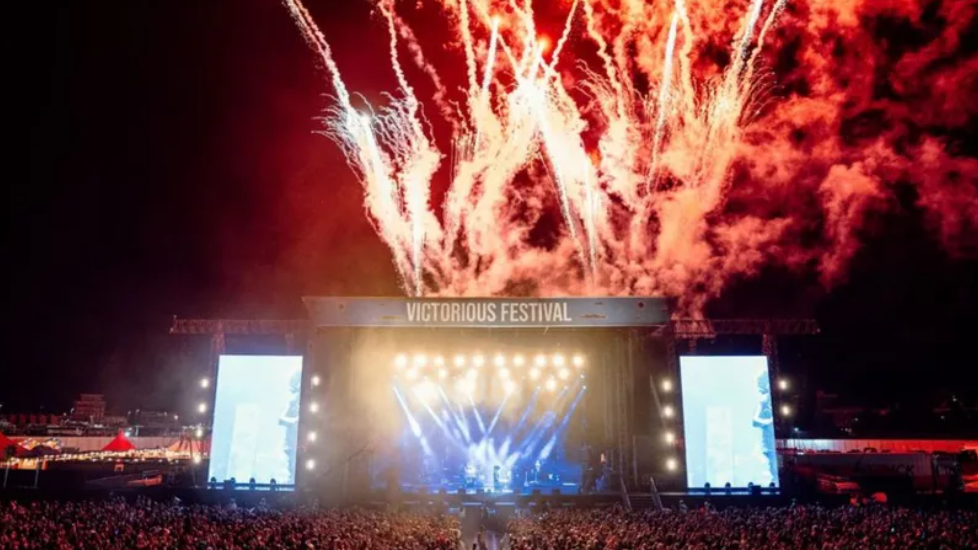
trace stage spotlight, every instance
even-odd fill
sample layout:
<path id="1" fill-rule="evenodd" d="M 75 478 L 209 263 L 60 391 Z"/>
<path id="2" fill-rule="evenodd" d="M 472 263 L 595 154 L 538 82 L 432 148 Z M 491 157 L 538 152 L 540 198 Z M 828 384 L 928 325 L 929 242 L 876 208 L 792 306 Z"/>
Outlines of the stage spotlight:
<path id="1" fill-rule="evenodd" d="M 519 354 L 518 354 L 514 356 L 513 361 L 513 365 L 517 367 L 521 367 L 524 365 L 525 361 L 523 356 Z"/>
<path id="2" fill-rule="evenodd" d="M 546 389 L 552 393 L 556 390 L 557 386 L 557 381 L 553 378 L 549 378 L 546 382 Z"/>
<path id="3" fill-rule="evenodd" d="M 198 413 L 203 414 L 207 412 L 207 404 L 203 402 L 201 402 L 198 406 Z"/>
<path id="4" fill-rule="evenodd" d="M 671 405 L 667 405 L 663 407 L 662 411 L 663 415 L 667 418 L 671 418 L 673 417 L 675 413 L 673 408 Z"/>
<path id="5" fill-rule="evenodd" d="M 581 354 L 577 354 L 573 356 L 572 360 L 572 364 L 577 368 L 582 368 L 584 365 L 584 358 Z"/>
<path id="6" fill-rule="evenodd" d="M 472 360 L 473 361 L 473 365 L 477 367 L 481 367 L 483 366 L 485 362 L 485 358 L 481 355 L 475 355 Z"/>
<path id="7" fill-rule="evenodd" d="M 427 365 L 428 357 L 423 354 L 419 354 L 414 357 L 414 365 L 416 366 L 423 367 Z"/>
<path id="8" fill-rule="evenodd" d="M 317 436 L 316 432 L 312 431 L 311 431 L 307 434 L 307 438 L 309 442 L 314 442 L 317 440 Z"/>
<path id="9" fill-rule="evenodd" d="M 199 427 L 195 429 L 195 437 L 200 440 L 203 436 L 204 432 L 203 433 L 203 428 Z"/>
<path id="10" fill-rule="evenodd" d="M 666 461 L 665 465 L 667 470 L 670 471 L 676 471 L 678 467 L 678 461 L 674 458 L 668 458 Z"/>
<path id="11" fill-rule="evenodd" d="M 546 358 L 543 354 L 538 354 L 535 358 L 534 362 L 536 366 L 541 367 L 547 366 L 546 365 Z"/>
<path id="12" fill-rule="evenodd" d="M 516 387 L 516 383 L 511 380 L 507 379 L 508 380 L 505 380 L 503 385 L 505 393 L 509 394 L 515 391 Z"/>
<path id="13" fill-rule="evenodd" d="M 503 367 L 505 364 L 505 359 L 503 355 L 499 354 L 500 355 L 496 355 L 494 359 L 494 363 L 496 367 Z"/>
<path id="14" fill-rule="evenodd" d="M 666 431 L 664 434 L 664 439 L 666 443 L 671 444 L 675 442 L 675 435 L 674 433 L 670 431 Z"/>
<path id="15" fill-rule="evenodd" d="M 194 464 L 200 464 L 202 461 L 202 457 L 199 455 L 195 454 L 192 459 Z"/>
<path id="16" fill-rule="evenodd" d="M 789 385 L 788 380 L 783 378 L 778 381 L 778 386 L 781 391 L 784 391 L 788 389 Z"/>
<path id="17" fill-rule="evenodd" d="M 561 368 L 558 374 L 561 380 L 566 380 L 569 378 L 570 374 L 569 370 L 566 368 Z"/>
<path id="18" fill-rule="evenodd" d="M 313 375 L 310 380 L 312 385 L 315 387 L 320 385 L 321 380 L 319 375 Z"/>
<path id="19" fill-rule="evenodd" d="M 317 413 L 319 410 L 319 404 L 316 402 L 312 402 L 309 407 L 310 412 L 313 413 Z"/>
<path id="20" fill-rule="evenodd" d="M 465 364 L 465 357 L 462 355 L 456 355 L 454 358 L 454 365 L 458 368 L 462 368 Z"/>
<path id="21" fill-rule="evenodd" d="M 306 469 L 312 471 L 315 467 L 315 460 L 311 459 L 308 459 L 305 464 Z"/>
<path id="22" fill-rule="evenodd" d="M 564 365 L 565 361 L 565 360 L 564 356 L 558 353 L 553 356 L 553 364 L 558 367 L 562 367 Z"/>
<path id="23" fill-rule="evenodd" d="M 792 412 L 791 407 L 788 405 L 782 405 L 780 409 L 781 414 L 784 416 L 790 416 Z"/>
<path id="24" fill-rule="evenodd" d="M 418 378 L 418 373 L 417 369 L 413 368 L 407 371 L 407 376 L 408 380 L 414 380 Z"/>
<path id="25" fill-rule="evenodd" d="M 499 376 L 503 379 L 509 379 L 510 375 L 510 374 L 509 370 L 505 368 L 501 368 L 499 371 Z"/>
<path id="26" fill-rule="evenodd" d="M 666 392 L 671 392 L 673 388 L 673 384 L 671 380 L 669 379 L 664 379 L 662 382 L 661 386 L 663 391 Z"/>
<path id="27" fill-rule="evenodd" d="M 536 368 L 532 368 L 529 373 L 530 379 L 534 380 L 538 379 L 540 373 L 538 369 Z"/>
<path id="28" fill-rule="evenodd" d="M 442 367 L 444 364 L 444 358 L 440 355 L 436 355 L 433 360 L 433 364 L 437 367 Z"/>
<path id="29" fill-rule="evenodd" d="M 446 379 L 448 375 L 448 371 L 443 368 L 438 371 L 438 375 L 440 379 Z"/>
<path id="30" fill-rule="evenodd" d="M 394 362 L 396 367 L 399 369 L 404 369 L 408 364 L 408 358 L 406 354 L 398 354 L 396 357 Z"/>
<path id="31" fill-rule="evenodd" d="M 208 388 L 210 383 L 209 378 L 205 377 L 200 380 L 200 386 L 203 390 L 204 389 Z"/>
<path id="32" fill-rule="evenodd" d="M 417 398 L 423 403 L 427 403 L 434 397 L 437 392 L 435 385 L 432 382 L 424 381 L 414 387 L 413 390 Z"/>

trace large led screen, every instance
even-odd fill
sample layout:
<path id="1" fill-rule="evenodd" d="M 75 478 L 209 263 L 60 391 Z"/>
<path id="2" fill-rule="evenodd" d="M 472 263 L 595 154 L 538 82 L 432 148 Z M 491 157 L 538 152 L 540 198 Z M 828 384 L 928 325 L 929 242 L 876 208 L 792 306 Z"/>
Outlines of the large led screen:
<path id="1" fill-rule="evenodd" d="M 680 360 L 686 457 L 687 482 L 690 488 L 702 488 L 707 482 L 713 487 L 722 487 L 729 482 L 732 487 L 746 487 L 750 483 L 767 487 L 770 483 L 779 484 L 773 414 L 767 358 L 763 356 L 683 356 Z"/>
<path id="2" fill-rule="evenodd" d="M 223 481 L 233 478 L 239 483 L 248 483 L 253 477 L 258 484 L 268 484 L 273 478 L 278 485 L 293 485 L 296 465 L 297 434 L 299 418 L 302 363 L 302 356 L 247 356 L 225 355 L 220 357 L 216 391 L 209 471 L 208 477 Z"/>

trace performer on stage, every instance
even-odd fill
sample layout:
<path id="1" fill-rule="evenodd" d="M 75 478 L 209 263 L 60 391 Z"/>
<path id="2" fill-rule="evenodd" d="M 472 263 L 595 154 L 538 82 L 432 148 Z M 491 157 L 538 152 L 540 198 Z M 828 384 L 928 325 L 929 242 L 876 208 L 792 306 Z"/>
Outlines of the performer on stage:
<path id="1" fill-rule="evenodd" d="M 464 473 L 464 483 L 465 487 L 470 488 L 475 488 L 478 475 L 478 470 L 474 464 L 468 463 L 465 468 Z"/>
<path id="2" fill-rule="evenodd" d="M 760 429 L 762 434 L 760 451 L 767 470 L 768 478 L 756 480 L 765 485 L 777 479 L 777 457 L 776 444 L 769 375 L 767 369 L 763 369 L 757 378 L 758 400 L 758 407 L 752 422 L 753 427 Z"/>
<path id="3" fill-rule="evenodd" d="M 295 474 L 297 449 L 298 427 L 300 404 L 301 371 L 297 369 L 289 381 L 290 400 L 279 420 L 279 424 L 285 427 L 284 444 L 283 450 L 288 459 L 289 467 L 289 476 L 288 483 L 293 483 Z"/>

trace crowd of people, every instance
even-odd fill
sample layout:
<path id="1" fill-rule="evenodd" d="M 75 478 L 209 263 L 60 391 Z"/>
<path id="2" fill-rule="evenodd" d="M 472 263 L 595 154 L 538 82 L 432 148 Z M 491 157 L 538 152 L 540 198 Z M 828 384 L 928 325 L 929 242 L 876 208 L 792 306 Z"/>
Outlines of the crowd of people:
<path id="1" fill-rule="evenodd" d="M 97 502 L 0 503 L 0 549 L 7 550 L 409 550 L 459 550 L 471 546 L 477 550 L 490 550 L 483 530 L 472 540 L 465 540 L 456 515 L 389 513 L 360 510 L 271 509 L 161 503 L 145 499 L 129 502 L 120 499 Z M 875 506 L 828 508 L 806 506 L 758 509 L 740 508 L 629 512 L 620 509 L 558 510 L 512 519 L 497 546 L 503 550 L 944 550 L 978 549 L 978 511 L 923 511 Z"/>
<path id="2" fill-rule="evenodd" d="M 538 517 L 513 520 L 509 527 L 509 550 L 864 550 L 978 550 L 978 513 L 971 511 L 917 511 L 879 506 L 832 508 L 798 506 L 766 509 L 732 508 L 716 511 L 706 508 L 696 510 L 629 512 L 618 510 L 558 510 Z"/>
<path id="3" fill-rule="evenodd" d="M 117 500 L 98 502 L 45 502 L 26 504 L 0 504 L 0 549 L 11 550 L 458 550 L 461 534 L 457 520 L 451 516 L 423 516 L 408 514 L 389 514 L 360 510 L 339 510 L 321 511 L 306 509 L 280 511 L 263 508 L 247 509 L 234 506 L 185 506 L 178 503 L 163 503 L 142 499 L 133 503 Z"/>

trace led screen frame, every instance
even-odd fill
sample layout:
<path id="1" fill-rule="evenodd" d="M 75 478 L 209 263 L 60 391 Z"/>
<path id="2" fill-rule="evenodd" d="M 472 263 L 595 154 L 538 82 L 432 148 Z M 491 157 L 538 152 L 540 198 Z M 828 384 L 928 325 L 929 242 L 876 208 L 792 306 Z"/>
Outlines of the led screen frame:
<path id="1" fill-rule="evenodd" d="M 703 488 L 708 482 L 711 487 L 718 488 L 730 483 L 733 488 L 747 487 L 750 483 L 764 487 L 779 486 L 774 419 L 770 375 L 767 356 L 680 356 L 680 370 L 687 481 L 689 488 Z"/>
<path id="2" fill-rule="evenodd" d="M 219 359 L 208 476 L 222 483 L 232 478 L 239 484 L 248 484 L 253 477 L 257 485 L 268 485 L 274 480 L 276 485 L 283 487 L 294 485 L 298 442 L 298 428 L 300 419 L 303 356 L 231 355 L 222 355 Z"/>

